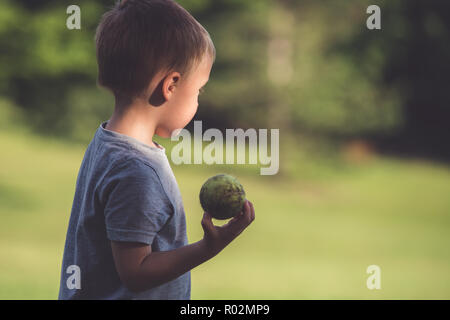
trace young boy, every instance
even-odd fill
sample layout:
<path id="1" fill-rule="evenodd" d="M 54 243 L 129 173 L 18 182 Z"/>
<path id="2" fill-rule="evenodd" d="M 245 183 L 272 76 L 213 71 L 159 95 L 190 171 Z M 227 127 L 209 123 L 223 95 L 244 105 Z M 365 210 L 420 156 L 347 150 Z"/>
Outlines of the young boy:
<path id="1" fill-rule="evenodd" d="M 197 109 L 199 91 L 208 80 L 216 52 L 208 33 L 189 13 L 172 0 L 126 0 L 118 3 L 104 15 L 98 27 L 96 37 L 99 84 L 109 89 L 115 96 L 115 109 L 111 118 L 100 125 L 87 149 L 78 175 L 75 195 L 68 228 L 63 260 L 59 295 L 59 299 L 190 299 L 190 270 L 218 254 L 254 220 L 255 214 L 252 203 L 246 200 L 243 212 L 222 227 L 215 226 L 209 214 L 205 212 L 201 223 L 205 234 L 200 241 L 188 245 L 184 208 L 180 192 L 163 147 L 152 140 L 154 134 L 163 137 L 170 137 L 173 130 L 183 128 L 193 117 Z"/>

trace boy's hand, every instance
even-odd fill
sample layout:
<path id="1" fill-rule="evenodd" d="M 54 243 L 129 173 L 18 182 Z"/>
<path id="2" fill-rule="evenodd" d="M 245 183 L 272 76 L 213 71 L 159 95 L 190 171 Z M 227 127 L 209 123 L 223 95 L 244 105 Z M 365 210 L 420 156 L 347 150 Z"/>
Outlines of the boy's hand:
<path id="1" fill-rule="evenodd" d="M 204 233 L 203 239 L 206 244 L 208 249 L 213 256 L 219 253 L 223 249 L 232 241 L 246 228 L 255 220 L 255 213 L 253 205 L 250 201 L 246 200 L 244 204 L 244 208 L 241 213 L 233 218 L 226 224 L 222 226 L 215 226 L 212 221 L 212 217 L 209 213 L 205 212 L 201 222 Z"/>

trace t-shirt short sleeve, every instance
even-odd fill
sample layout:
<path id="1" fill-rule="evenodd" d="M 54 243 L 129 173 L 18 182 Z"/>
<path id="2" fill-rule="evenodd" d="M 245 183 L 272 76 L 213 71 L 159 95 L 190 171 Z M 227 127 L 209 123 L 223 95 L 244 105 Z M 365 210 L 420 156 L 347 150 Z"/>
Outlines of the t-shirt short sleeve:
<path id="1" fill-rule="evenodd" d="M 114 241 L 137 242 L 143 243 L 151 245 L 156 234 L 162 229 L 174 212 L 174 208 L 167 195 L 155 170 L 150 166 L 139 160 L 131 159 L 122 164 L 115 167 L 110 173 L 106 175 L 103 183 L 105 204 L 104 211 L 106 231 L 108 239 Z"/>

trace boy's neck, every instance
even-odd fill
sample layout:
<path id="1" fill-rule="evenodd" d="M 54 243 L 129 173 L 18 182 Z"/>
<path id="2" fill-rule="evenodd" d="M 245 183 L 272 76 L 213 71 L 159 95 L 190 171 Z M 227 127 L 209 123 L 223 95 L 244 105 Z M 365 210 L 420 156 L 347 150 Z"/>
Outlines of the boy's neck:
<path id="1" fill-rule="evenodd" d="M 116 108 L 112 116 L 108 121 L 105 129 L 123 134 L 134 138 L 152 147 L 158 147 L 153 143 L 153 138 L 156 128 L 155 118 L 146 113 L 138 106 L 130 106 L 125 112 L 118 112 Z"/>

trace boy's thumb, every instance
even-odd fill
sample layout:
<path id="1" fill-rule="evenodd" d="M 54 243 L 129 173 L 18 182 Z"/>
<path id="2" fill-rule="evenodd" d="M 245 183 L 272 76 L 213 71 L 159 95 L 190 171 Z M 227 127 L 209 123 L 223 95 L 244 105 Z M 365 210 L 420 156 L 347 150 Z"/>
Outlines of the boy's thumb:
<path id="1" fill-rule="evenodd" d="M 212 217 L 206 212 L 205 211 L 201 222 L 203 228 L 205 232 L 208 232 L 214 228 L 214 226 L 212 222 Z"/>

